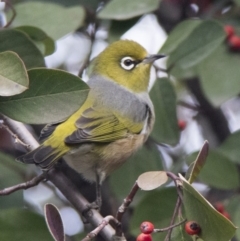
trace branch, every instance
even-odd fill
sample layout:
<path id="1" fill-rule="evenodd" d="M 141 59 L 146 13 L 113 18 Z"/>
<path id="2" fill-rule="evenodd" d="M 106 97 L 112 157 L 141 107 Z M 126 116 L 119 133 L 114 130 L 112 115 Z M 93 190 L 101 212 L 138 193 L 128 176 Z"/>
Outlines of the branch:
<path id="1" fill-rule="evenodd" d="M 24 146 L 29 148 L 26 148 L 31 151 L 32 150 L 36 149 L 39 145 L 39 144 L 36 140 L 23 123 L 13 120 L 5 116 L 2 116 L 2 118 L 9 128 L 8 128 L 12 133 L 16 133 L 12 135 L 14 135 L 14 139 L 15 137 L 22 143 L 24 143 Z"/>
<path id="2" fill-rule="evenodd" d="M 69 201 L 75 208 L 77 211 L 83 215 L 85 219 L 95 227 L 98 227 L 100 222 L 102 222 L 103 218 L 98 211 L 91 209 L 89 209 L 89 203 L 79 192 L 77 188 L 74 183 L 73 183 L 60 171 L 56 168 L 52 168 L 47 174 L 47 178 L 56 186 Z M 114 229 L 109 225 L 106 225 L 100 232 L 102 236 L 105 240 L 111 240 L 115 233 Z"/>
<path id="3" fill-rule="evenodd" d="M 4 27 L 5 28 L 9 27 L 11 25 L 15 18 L 17 14 L 16 11 L 12 5 L 9 1 L 7 1 L 5 2 L 7 6 L 9 6 L 13 13 L 12 17 L 11 18 L 8 22 Z"/>
<path id="4" fill-rule="evenodd" d="M 63 194 L 75 208 L 79 213 L 83 213 L 88 222 L 92 224 L 95 228 L 102 222 L 103 218 L 96 210 L 90 210 L 87 212 L 83 212 L 89 207 L 89 203 L 79 192 L 75 184 L 70 181 L 61 171 L 57 170 L 56 166 L 50 170 L 45 174 L 46 179 L 51 181 Z M 19 139 L 30 146 L 29 150 L 33 150 L 39 146 L 39 144 L 25 126 L 25 125 L 19 122 L 12 120 L 7 117 L 3 117 L 5 121 L 13 133 L 16 133 Z M 101 234 L 105 240 L 111 240 L 115 233 L 114 229 L 108 224 L 101 232 Z M 39 177 L 40 180 L 43 174 L 38 177 L 34 178 L 35 182 L 37 182 Z M 20 187 L 17 185 L 11 188 L 17 189 Z M 27 184 L 20 184 L 21 188 L 22 187 Z M 32 184 L 32 179 L 28 185 L 28 186 Z"/>
<path id="5" fill-rule="evenodd" d="M 23 189 L 27 189 L 37 185 L 46 178 L 46 173 L 42 173 L 41 175 L 37 176 L 30 180 L 24 183 L 18 184 L 14 186 L 6 188 L 5 188 L 2 190 L 0 190 L 0 196 L 8 195 L 16 191 Z"/>
<path id="6" fill-rule="evenodd" d="M 118 225 L 118 221 L 112 216 L 106 216 L 98 226 L 98 227 L 94 229 L 94 230 L 87 234 L 87 236 L 83 239 L 81 240 L 83 241 L 87 241 L 91 240 L 96 237 L 101 230 L 106 226 L 108 225 L 111 220 L 115 222 L 116 224 L 117 225 Z"/>
<path id="7" fill-rule="evenodd" d="M 176 224 L 171 225 L 165 228 L 159 229 L 154 229 L 154 232 L 157 232 L 155 233 L 160 232 L 164 232 L 174 228 L 181 225 L 182 224 L 188 220 L 185 219 L 180 222 Z"/>
<path id="8" fill-rule="evenodd" d="M 121 223 L 123 215 L 124 214 L 131 203 L 135 195 L 139 189 L 137 182 L 136 182 L 132 188 L 128 196 L 126 197 L 121 205 L 118 210 L 116 215 L 116 219 L 117 219 L 119 223 L 116 227 L 116 235 L 121 237 L 122 235 L 122 228 Z"/>

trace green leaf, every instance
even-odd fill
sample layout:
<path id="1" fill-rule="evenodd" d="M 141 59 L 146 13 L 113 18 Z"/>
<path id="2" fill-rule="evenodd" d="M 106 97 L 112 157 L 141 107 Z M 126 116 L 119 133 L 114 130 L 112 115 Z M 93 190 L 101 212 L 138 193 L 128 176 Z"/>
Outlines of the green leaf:
<path id="1" fill-rule="evenodd" d="M 34 241 L 52 241 L 51 235 L 49 233 L 46 225 L 43 218 L 39 215 L 34 213 L 27 210 L 19 209 L 8 209 L 0 211 L 0 225 L 1 229 L 0 236 L 0 240 L 17 241 L 15 240 Z"/>
<path id="2" fill-rule="evenodd" d="M 239 146 L 240 140 L 240 131 L 235 131 L 237 132 L 232 133 L 221 145 L 217 150 L 222 153 L 234 162 L 238 164 L 240 163 L 240 150 Z"/>
<path id="3" fill-rule="evenodd" d="M 176 105 L 176 96 L 175 91 L 169 79 L 165 78 L 157 79 L 150 93 L 150 96 L 153 102 L 155 111 L 156 118 L 153 130 L 151 135 L 154 139 L 160 143 L 165 143 L 173 145 L 177 144 L 179 140 L 179 129 L 177 124 Z"/>
<path id="4" fill-rule="evenodd" d="M 3 189 L 11 186 L 16 185 L 25 181 L 24 176 L 25 170 L 26 170 L 25 166 L 21 164 L 16 162 L 13 157 L 10 156 L 1 152 L 0 153 L 0 189 Z M 16 192 L 15 192 L 10 195 L 6 196 L 0 196 L 0 206 L 1 210 L 3 209 L 15 207 L 23 207 L 23 191 L 21 190 Z"/>
<path id="5" fill-rule="evenodd" d="M 7 52 L 0 53 L 0 87 L 1 85 L 0 91 L 0 95 L 3 96 L 8 96 L 15 95 L 21 93 L 27 89 L 28 87 L 29 82 L 27 72 L 24 65 L 22 61 L 16 53 L 9 51 L 5 51 Z"/>
<path id="6" fill-rule="evenodd" d="M 138 176 L 143 173 L 149 171 L 154 171 L 161 170 L 163 169 L 162 162 L 160 155 L 160 153 L 155 145 L 149 147 L 145 146 L 144 146 L 135 154 L 120 168 L 112 175 L 110 177 L 110 184 L 112 188 L 119 198 L 121 200 L 126 197 L 132 187 L 137 180 Z M 126 175 L 126 173 L 130 173 L 130 175 Z"/>
<path id="7" fill-rule="evenodd" d="M 21 94 L 13 97 L 0 98 L 0 111 L 11 118 L 25 123 L 38 124 L 42 124 L 56 122 L 63 120 L 75 112 L 84 102 L 87 96 L 89 90 L 87 85 L 78 77 L 61 70 L 57 70 L 40 68 L 41 69 L 33 69 L 28 72 L 30 81 L 29 90 L 28 90 Z"/>
<path id="8" fill-rule="evenodd" d="M 17 13 L 16 17 L 13 23 L 13 26 L 32 25 L 41 29 L 54 39 L 58 39 L 69 33 L 74 31 L 83 25 L 85 16 L 85 10 L 80 6 L 76 6 L 67 8 L 61 5 L 47 2 L 28 1 L 30 2 L 26 2 L 20 3 L 15 5 L 15 9 Z"/>
<path id="9" fill-rule="evenodd" d="M 227 219 L 223 216 L 217 211 L 215 209 L 203 196 L 199 193 L 180 175 L 180 177 L 183 183 L 183 199 L 184 207 L 187 219 L 196 221 L 201 227 L 201 233 L 199 234 L 200 238 L 206 241 L 208 240 L 215 241 L 227 241 L 231 239 L 234 235 L 236 231 L 236 227 Z"/>
<path id="10" fill-rule="evenodd" d="M 130 0 L 132 1 L 126 0 L 112 0 L 99 12 L 98 16 L 99 18 L 108 19 L 122 20 L 131 18 L 142 15 L 143 14 L 151 12 L 155 10 L 159 7 L 160 1 L 161 0 L 147 0 L 149 1 L 141 0 Z"/>
<path id="11" fill-rule="evenodd" d="M 240 68 L 236 67 L 240 65 L 240 61 L 239 54 L 237 53 L 230 52 L 226 44 L 224 44 L 217 48 L 217 50 L 201 63 L 198 67 L 198 71 L 201 81 L 202 86 L 204 93 L 211 102 L 216 106 L 218 106 L 227 100 L 239 94 L 240 90 Z"/>
<path id="12" fill-rule="evenodd" d="M 171 188 L 166 188 L 149 192 L 144 192 L 145 196 L 144 197 L 135 208 L 134 211 L 133 216 L 131 220 L 130 227 L 133 234 L 138 235 L 140 231 L 139 230 L 140 224 L 144 221 L 148 221 L 153 223 L 156 228 L 164 228 L 169 226 L 171 217 L 172 217 L 174 208 L 177 200 L 176 188 L 170 187 Z M 154 234 L 154 240 L 163 240 L 167 233 L 163 232 L 164 233 Z"/>
<path id="13" fill-rule="evenodd" d="M 1 30 L 0 33 L 0 53 L 6 51 L 11 51 L 16 52 L 23 61 L 27 69 L 35 67 L 44 67 L 45 65 L 43 57 L 41 53 L 35 45 L 29 38 L 27 35 L 20 31 L 11 29 L 7 29 L 5 30 Z"/>
<path id="14" fill-rule="evenodd" d="M 160 50 L 159 53 L 169 54 L 171 53 L 178 48 L 181 43 L 187 39 L 192 32 L 198 25 L 202 23 L 202 21 L 198 20 L 185 20 L 177 25 L 170 33 L 166 41 Z"/>
<path id="15" fill-rule="evenodd" d="M 211 20 L 206 20 L 197 25 L 189 35 L 171 54 L 168 60 L 167 64 L 168 68 L 171 68 L 177 66 L 183 71 L 194 66 L 198 64 L 211 54 L 224 40 L 226 36 L 222 26 L 216 22 Z"/>
<path id="16" fill-rule="evenodd" d="M 52 54 L 55 50 L 55 43 L 52 38 L 51 38 L 44 32 L 40 29 L 32 26 L 19 26 L 21 27 L 17 27 L 16 29 L 23 32 L 28 35 L 31 39 L 36 45 L 40 50 L 44 56 L 46 56 Z"/>
<path id="17" fill-rule="evenodd" d="M 216 188 L 228 190 L 229 189 L 239 188 L 239 176 L 237 166 L 228 159 L 228 157 L 217 151 L 213 150 L 211 150 L 208 155 L 207 160 L 204 166 L 199 175 L 200 180 L 209 185 Z M 194 160 L 197 154 L 196 152 L 189 157 L 188 156 L 188 160 Z"/>

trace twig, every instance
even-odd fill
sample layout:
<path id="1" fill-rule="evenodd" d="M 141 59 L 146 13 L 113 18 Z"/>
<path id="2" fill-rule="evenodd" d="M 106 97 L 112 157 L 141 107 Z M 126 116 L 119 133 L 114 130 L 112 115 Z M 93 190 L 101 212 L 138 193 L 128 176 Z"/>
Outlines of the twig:
<path id="1" fill-rule="evenodd" d="M 183 198 L 181 188 L 180 190 L 180 186 L 179 184 L 180 178 L 173 173 L 169 172 L 166 172 L 168 177 L 169 177 L 173 180 L 177 190 L 178 195 L 182 202 L 183 202 Z"/>
<path id="2" fill-rule="evenodd" d="M 184 101 L 181 101 L 181 100 L 177 102 L 177 104 L 186 108 L 196 111 L 200 111 L 201 110 L 199 105 L 195 105 L 188 103 Z"/>
<path id="3" fill-rule="evenodd" d="M 37 185 L 42 181 L 45 179 L 46 179 L 46 173 L 42 173 L 41 175 L 37 176 L 30 180 L 24 183 L 21 183 L 11 187 L 5 188 L 2 190 L 0 190 L 0 196 L 8 195 L 16 191 L 23 189 L 27 189 Z"/>
<path id="4" fill-rule="evenodd" d="M 94 230 L 87 234 L 87 236 L 83 239 L 81 240 L 83 241 L 87 241 L 91 240 L 96 237 L 103 228 L 107 225 L 108 225 L 111 220 L 115 222 L 118 225 L 119 222 L 114 217 L 109 215 L 110 216 L 106 216 L 101 222 Z"/>
<path id="5" fill-rule="evenodd" d="M 8 22 L 4 27 L 5 28 L 9 27 L 11 25 L 15 18 L 17 14 L 15 9 L 14 8 L 11 3 L 8 2 L 10 1 L 7 1 L 5 2 L 7 6 L 9 6 L 13 13 L 12 17 L 11 18 Z"/>
<path id="6" fill-rule="evenodd" d="M 90 61 L 90 57 L 92 52 L 94 40 L 95 40 L 96 24 L 89 24 L 89 28 L 92 28 L 89 31 L 89 35 L 91 44 L 90 47 L 89 52 L 85 59 L 84 63 L 82 65 L 79 70 L 78 76 L 81 77 L 82 77 L 83 72 L 85 68 L 89 65 Z"/>
<path id="7" fill-rule="evenodd" d="M 5 116 L 0 116 L 4 121 L 12 132 L 12 133 L 16 133 L 16 137 L 23 142 L 25 147 L 28 147 L 28 150 L 32 150 L 36 149 L 39 145 L 39 144 L 36 140 L 23 123 L 18 122 L 9 118 Z"/>
<path id="8" fill-rule="evenodd" d="M 15 143 L 18 143 L 25 147 L 26 149 L 30 150 L 30 145 L 25 143 L 21 140 L 20 139 L 17 135 L 12 132 L 7 125 L 3 124 L 3 121 L 0 121 L 0 128 L 2 128 L 6 130 L 15 140 Z"/>
<path id="9" fill-rule="evenodd" d="M 173 215 L 171 219 L 170 226 L 171 226 L 173 225 L 178 212 L 181 206 L 182 202 L 180 197 L 178 197 L 174 211 Z M 171 236 L 173 228 L 169 229 L 167 234 L 164 240 L 165 241 L 170 241 Z"/>
<path id="10" fill-rule="evenodd" d="M 69 201 L 75 208 L 77 211 L 83 215 L 85 219 L 95 227 L 98 227 L 100 222 L 102 222 L 103 218 L 98 211 L 93 209 L 89 209 L 90 204 L 89 203 L 81 194 L 77 188 L 74 183 L 73 183 L 60 171 L 55 167 L 48 171 L 47 176 L 48 180 L 50 180 L 62 193 Z M 112 238 L 115 234 L 115 232 L 113 228 L 109 225 L 107 225 L 101 230 L 101 234 L 104 240 L 112 240 Z"/>
<path id="11" fill-rule="evenodd" d="M 186 222 L 186 219 L 184 219 L 184 220 L 176 224 L 171 225 L 165 228 L 159 229 L 154 229 L 154 232 L 164 232 L 174 228 L 178 226 L 179 226 L 185 222 Z"/>
<path id="12" fill-rule="evenodd" d="M 118 236 L 122 236 L 122 230 L 121 223 L 123 215 L 124 214 L 131 203 L 134 197 L 139 189 L 137 182 L 133 185 L 133 186 L 129 194 L 128 195 L 124 200 L 120 207 L 119 207 L 116 215 L 116 219 L 119 221 L 119 225 L 116 226 L 116 235 Z"/>

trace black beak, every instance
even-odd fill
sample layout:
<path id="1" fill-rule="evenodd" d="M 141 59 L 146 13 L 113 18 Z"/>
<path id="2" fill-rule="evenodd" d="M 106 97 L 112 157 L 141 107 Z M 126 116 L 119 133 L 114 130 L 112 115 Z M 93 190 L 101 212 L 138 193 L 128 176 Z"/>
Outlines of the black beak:
<path id="1" fill-rule="evenodd" d="M 158 54 L 154 54 L 156 55 L 150 55 L 144 58 L 142 62 L 142 63 L 147 64 L 152 63 L 157 60 L 161 58 L 166 57 L 166 55 Z"/>

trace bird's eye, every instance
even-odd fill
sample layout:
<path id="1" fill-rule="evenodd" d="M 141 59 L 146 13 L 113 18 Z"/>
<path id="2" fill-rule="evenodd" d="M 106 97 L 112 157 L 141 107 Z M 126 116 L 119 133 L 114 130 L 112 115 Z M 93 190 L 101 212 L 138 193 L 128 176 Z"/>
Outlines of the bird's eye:
<path id="1" fill-rule="evenodd" d="M 121 67 L 125 69 L 126 70 L 132 70 L 135 66 L 135 61 L 130 57 L 125 57 L 121 59 Z"/>

